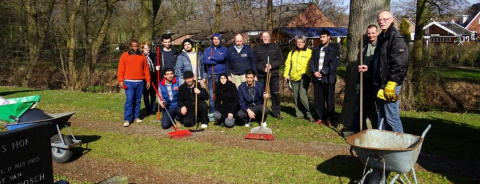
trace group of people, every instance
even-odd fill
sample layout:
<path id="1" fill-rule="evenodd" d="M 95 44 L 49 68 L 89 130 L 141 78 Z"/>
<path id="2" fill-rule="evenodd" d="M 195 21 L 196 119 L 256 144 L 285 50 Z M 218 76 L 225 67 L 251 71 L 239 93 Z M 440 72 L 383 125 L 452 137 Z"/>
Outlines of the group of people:
<path id="1" fill-rule="evenodd" d="M 130 50 L 121 55 L 118 70 L 119 86 L 125 88 L 126 98 L 124 117 L 124 126 L 128 127 L 131 122 L 142 122 L 139 116 L 141 97 L 143 92 L 145 106 L 149 114 L 155 112 L 155 90 L 150 84 L 156 85 L 159 95 L 159 104 L 163 110 L 162 127 L 166 129 L 172 126 L 174 119 L 189 127 L 201 122 L 203 128 L 208 127 L 209 116 L 213 117 L 216 123 L 233 128 L 236 119 L 241 119 L 248 128 L 252 120 L 257 121 L 260 126 L 266 126 L 266 119 L 270 109 L 262 108 L 265 100 L 271 97 L 271 111 L 275 118 L 282 119 L 279 92 L 280 65 L 285 65 L 283 75 L 285 81 L 291 85 L 295 106 L 295 116 L 300 119 L 305 118 L 314 123 L 332 125 L 335 99 L 335 85 L 337 78 L 337 68 L 339 64 L 339 48 L 331 42 L 330 34 L 326 29 L 320 33 L 320 44 L 312 49 L 306 48 L 306 36 L 295 36 L 296 47 L 289 53 L 285 61 L 279 46 L 270 42 L 270 33 L 265 31 L 261 35 L 261 43 L 252 48 L 243 42 L 243 35 L 237 34 L 234 39 L 235 44 L 227 48 L 222 45 L 222 38 L 220 34 L 212 34 L 211 45 L 201 52 L 195 48 L 192 39 L 184 39 L 183 50 L 179 52 L 171 46 L 172 38 L 166 34 L 162 38 L 162 45 L 157 54 L 153 54 L 148 43 L 142 43 L 143 53 L 139 51 L 139 41 L 131 40 Z M 382 31 L 377 42 L 378 28 L 373 24 L 366 29 L 370 43 L 366 45 L 362 56 L 366 61 L 364 65 L 359 66 L 359 72 L 368 72 L 365 86 L 368 90 L 364 97 L 368 100 L 367 107 L 375 106 L 379 119 L 385 119 L 385 128 L 399 132 L 403 131 L 399 117 L 397 96 L 406 73 L 408 62 L 408 48 L 398 32 L 393 26 L 393 17 L 389 11 L 383 11 L 378 14 L 378 22 Z M 314 85 L 314 111 L 317 116 L 315 120 L 309 104 L 307 94 L 310 83 Z M 354 118 L 354 126 L 350 129 L 358 132 L 358 118 Z M 270 93 L 266 93 L 265 86 L 269 86 Z"/>

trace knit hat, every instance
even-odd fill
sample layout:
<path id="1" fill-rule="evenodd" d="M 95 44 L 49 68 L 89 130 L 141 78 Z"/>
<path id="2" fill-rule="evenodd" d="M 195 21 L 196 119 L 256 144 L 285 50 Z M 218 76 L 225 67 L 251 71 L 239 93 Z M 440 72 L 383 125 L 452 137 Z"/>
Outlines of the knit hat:
<path id="1" fill-rule="evenodd" d="M 194 76 L 193 72 L 189 70 L 185 72 L 183 76 L 184 79 L 191 78 L 195 77 Z"/>
<path id="2" fill-rule="evenodd" d="M 188 38 L 184 40 L 182 44 L 183 45 L 188 42 L 193 46 L 193 41 L 189 38 Z"/>

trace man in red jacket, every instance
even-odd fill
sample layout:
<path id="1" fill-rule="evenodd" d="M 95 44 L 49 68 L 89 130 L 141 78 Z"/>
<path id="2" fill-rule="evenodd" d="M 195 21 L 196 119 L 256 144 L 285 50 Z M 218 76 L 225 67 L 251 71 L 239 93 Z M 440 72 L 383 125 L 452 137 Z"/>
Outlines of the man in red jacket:
<path id="1" fill-rule="evenodd" d="M 130 40 L 130 50 L 122 54 L 119 61 L 117 79 L 118 77 L 119 87 L 124 87 L 126 95 L 126 100 L 124 108 L 124 127 L 127 127 L 131 124 L 129 123 L 134 121 L 138 123 L 142 122 L 139 116 L 140 112 L 141 99 L 143 91 L 144 84 L 148 90 L 150 86 L 150 74 L 146 58 L 144 54 L 139 51 L 139 42 L 136 40 Z M 146 79 L 146 84 L 142 81 Z"/>

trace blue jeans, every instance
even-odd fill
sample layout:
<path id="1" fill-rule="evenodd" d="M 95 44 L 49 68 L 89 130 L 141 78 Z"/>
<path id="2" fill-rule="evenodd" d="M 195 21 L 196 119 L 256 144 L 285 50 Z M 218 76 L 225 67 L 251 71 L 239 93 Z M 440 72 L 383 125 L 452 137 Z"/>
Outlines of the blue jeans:
<path id="1" fill-rule="evenodd" d="M 394 102 L 381 100 L 383 99 L 376 98 L 377 100 L 378 123 L 379 127 L 383 118 L 383 126 L 378 129 L 384 130 L 388 130 L 396 132 L 403 133 L 403 128 L 399 112 L 399 102 L 398 100 Z M 402 85 L 398 85 L 395 87 L 395 91 L 396 95 L 398 95 L 401 89 Z M 379 86 L 375 86 L 375 91 L 377 91 L 381 87 Z"/>
<path id="2" fill-rule="evenodd" d="M 124 108 L 124 121 L 128 121 L 132 122 L 134 119 L 139 118 L 140 114 L 140 109 L 143 90 L 143 86 L 145 85 L 143 81 L 137 82 L 125 81 L 124 84 L 128 87 L 125 91 L 126 95 L 126 100 Z"/>
<path id="3" fill-rule="evenodd" d="M 211 113 L 215 112 L 215 105 L 214 96 L 213 83 L 216 81 L 218 81 L 219 74 L 215 74 L 214 77 L 215 78 L 213 82 L 212 79 L 212 74 L 208 74 L 207 81 L 208 79 L 209 96 L 209 112 Z"/>

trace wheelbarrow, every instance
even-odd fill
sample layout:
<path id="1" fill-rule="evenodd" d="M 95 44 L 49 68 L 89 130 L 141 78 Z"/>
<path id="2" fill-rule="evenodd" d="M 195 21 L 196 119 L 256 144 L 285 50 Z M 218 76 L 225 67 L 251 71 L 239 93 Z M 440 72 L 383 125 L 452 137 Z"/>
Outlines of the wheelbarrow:
<path id="1" fill-rule="evenodd" d="M 8 104 L 4 105 L 0 105 L 0 123 L 5 124 L 4 128 L 0 130 L 2 131 L 6 128 L 7 131 L 25 127 L 34 124 L 34 123 L 49 122 L 51 127 L 50 134 L 51 132 L 52 159 L 58 163 L 65 163 L 69 161 L 73 155 L 72 148 L 82 144 L 82 140 L 77 140 L 68 127 L 69 125 L 68 121 L 75 112 L 70 112 L 51 114 L 47 114 L 40 110 L 34 108 L 41 98 L 37 95 L 35 96 L 30 96 L 17 98 L 7 99 Z M 64 127 L 67 130 L 70 136 L 63 135 L 61 131 Z"/>
<path id="2" fill-rule="evenodd" d="M 373 183 L 386 183 L 385 171 L 388 171 L 397 172 L 389 184 L 394 184 L 398 178 L 403 183 L 405 183 L 400 176 L 400 173 L 410 184 L 410 181 L 406 175 L 410 171 L 412 172 L 414 183 L 417 183 L 417 179 L 415 174 L 414 165 L 417 160 L 426 134 L 432 126 L 429 124 L 420 137 L 415 135 L 375 129 L 368 129 L 353 135 L 347 138 L 347 142 L 352 148 L 360 160 L 365 166 L 362 179 L 359 183 L 362 184 L 374 179 L 374 175 L 378 175 L 383 171 L 380 181 L 372 182 Z M 371 168 L 365 173 L 367 167 Z"/>

